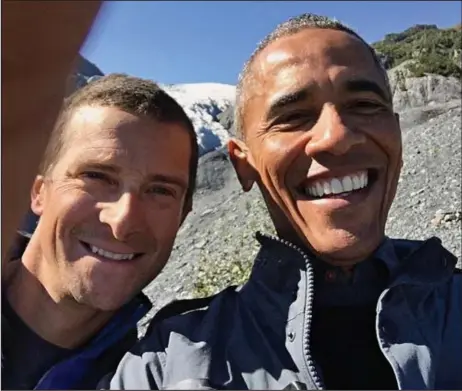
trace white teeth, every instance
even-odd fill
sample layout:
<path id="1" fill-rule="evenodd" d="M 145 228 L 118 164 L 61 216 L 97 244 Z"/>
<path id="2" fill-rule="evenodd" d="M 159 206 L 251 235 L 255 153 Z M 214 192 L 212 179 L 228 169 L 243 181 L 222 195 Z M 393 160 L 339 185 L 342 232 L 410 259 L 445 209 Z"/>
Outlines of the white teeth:
<path id="1" fill-rule="evenodd" d="M 317 196 L 319 196 L 319 197 L 323 195 L 324 194 L 323 189 L 323 185 L 322 187 L 321 183 L 317 182 L 316 185 L 317 192 Z"/>
<path id="2" fill-rule="evenodd" d="M 97 247 L 93 245 L 91 245 L 91 251 L 96 254 L 100 255 L 106 258 L 116 260 L 129 260 L 133 259 L 134 255 L 135 254 L 123 254 L 110 252 Z"/>
<path id="3" fill-rule="evenodd" d="M 368 184 L 368 176 L 366 172 L 364 172 L 363 174 L 362 172 L 363 186 L 364 187 L 366 187 Z"/>
<path id="4" fill-rule="evenodd" d="M 335 178 L 331 180 L 331 185 L 332 193 L 335 194 L 339 194 L 343 192 L 343 188 L 342 183 L 341 181 Z"/>
<path id="5" fill-rule="evenodd" d="M 318 196 L 317 190 L 315 186 L 312 187 L 308 188 L 305 189 L 305 190 L 307 193 L 312 194 L 316 196 Z"/>
<path id="6" fill-rule="evenodd" d="M 321 197 L 325 195 L 334 194 L 339 194 L 356 190 L 362 189 L 368 185 L 368 175 L 367 171 L 362 171 L 351 175 L 348 175 L 343 177 L 333 178 L 329 180 L 322 180 L 318 181 L 310 186 L 306 188 L 306 192 L 310 195 L 316 197 Z"/>
<path id="7" fill-rule="evenodd" d="M 352 180 L 349 176 L 345 176 L 347 177 L 342 178 L 342 182 L 343 190 L 346 192 L 352 191 L 353 189 L 353 184 Z"/>

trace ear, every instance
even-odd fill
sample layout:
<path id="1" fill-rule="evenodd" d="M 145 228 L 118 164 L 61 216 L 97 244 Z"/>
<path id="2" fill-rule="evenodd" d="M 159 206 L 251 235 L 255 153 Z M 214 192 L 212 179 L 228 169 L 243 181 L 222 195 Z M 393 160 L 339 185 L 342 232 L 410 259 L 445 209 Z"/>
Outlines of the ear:
<path id="1" fill-rule="evenodd" d="M 257 172 L 254 164 L 253 159 L 245 143 L 241 140 L 233 138 L 229 140 L 227 145 L 230 158 L 236 173 L 239 181 L 244 192 L 250 191 L 257 178 Z"/>
<path id="2" fill-rule="evenodd" d="M 38 175 L 35 179 L 32 186 L 31 191 L 31 208 L 35 215 L 41 216 L 43 212 L 44 205 L 45 191 L 45 187 L 44 176 Z"/>

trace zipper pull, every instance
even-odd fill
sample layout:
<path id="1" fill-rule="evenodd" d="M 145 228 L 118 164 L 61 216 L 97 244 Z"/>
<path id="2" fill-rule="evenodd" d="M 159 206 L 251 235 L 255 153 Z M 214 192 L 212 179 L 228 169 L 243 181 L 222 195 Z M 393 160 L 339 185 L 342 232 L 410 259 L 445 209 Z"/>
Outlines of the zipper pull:
<path id="1" fill-rule="evenodd" d="M 305 384 L 301 382 L 298 381 L 294 381 L 290 383 L 282 390 L 307 390 L 307 388 Z"/>

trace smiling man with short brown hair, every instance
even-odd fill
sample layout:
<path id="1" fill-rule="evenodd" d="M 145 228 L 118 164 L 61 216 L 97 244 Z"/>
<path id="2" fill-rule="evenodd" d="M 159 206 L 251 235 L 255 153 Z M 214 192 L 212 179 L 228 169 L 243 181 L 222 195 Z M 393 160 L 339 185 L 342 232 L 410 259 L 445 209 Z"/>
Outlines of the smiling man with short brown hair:
<path id="1" fill-rule="evenodd" d="M 238 88 L 236 119 L 239 138 L 229 141 L 229 153 L 244 191 L 248 191 L 255 183 L 259 186 L 279 237 L 257 236 L 261 246 L 248 282 L 239 288 L 229 288 L 212 298 L 175 303 L 157 315 L 145 340 L 124 358 L 110 384 L 113 389 L 324 389 L 457 389 L 462 387 L 460 364 L 462 357 L 462 279 L 455 272 L 456 257 L 446 251 L 436 237 L 423 241 L 391 240 L 384 235 L 387 216 L 395 195 L 402 162 L 402 146 L 399 119 L 394 112 L 386 74 L 370 46 L 348 28 L 327 18 L 307 14 L 285 22 L 266 38 L 245 66 Z"/>
<path id="2" fill-rule="evenodd" d="M 65 103 L 47 148 L 40 172 L 33 184 L 31 192 L 31 209 L 40 219 L 23 254 L 7 264 L 2 287 L 2 389 L 93 389 L 103 375 L 115 368 L 122 356 L 137 340 L 137 323 L 151 307 L 151 303 L 141 292 L 161 271 L 169 258 L 178 230 L 191 209 L 197 168 L 198 146 L 193 125 L 179 104 L 154 82 L 125 75 L 112 74 L 91 83 L 73 94 Z"/>

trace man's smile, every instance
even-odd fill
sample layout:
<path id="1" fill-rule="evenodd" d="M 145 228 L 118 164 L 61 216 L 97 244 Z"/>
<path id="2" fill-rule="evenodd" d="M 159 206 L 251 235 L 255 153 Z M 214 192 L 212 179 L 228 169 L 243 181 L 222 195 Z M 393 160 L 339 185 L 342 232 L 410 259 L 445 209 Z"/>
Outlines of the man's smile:
<path id="1" fill-rule="evenodd" d="M 350 206 L 359 202 L 363 202 L 371 192 L 379 177 L 379 170 L 371 168 L 369 169 L 353 170 L 346 174 L 334 173 L 328 172 L 303 180 L 296 190 L 296 196 L 297 200 L 309 201 L 316 205 L 335 209 Z"/>
<path id="2" fill-rule="evenodd" d="M 79 240 L 80 243 L 85 249 L 88 252 L 92 255 L 102 259 L 102 260 L 117 261 L 131 261 L 141 257 L 144 254 L 140 252 L 133 252 L 129 251 L 119 252 L 109 250 L 107 247 L 102 247 L 98 246 Z"/>
<path id="3" fill-rule="evenodd" d="M 308 197 L 313 199 L 326 198 L 341 196 L 345 196 L 353 192 L 359 191 L 373 184 L 378 176 L 378 171 L 375 169 L 364 169 L 362 170 L 353 171 L 347 174 L 332 174 L 328 173 L 321 176 L 316 176 L 316 178 L 308 178 L 302 182 L 299 187 L 299 191 Z"/>

